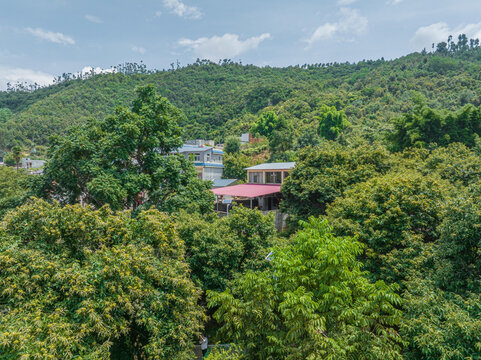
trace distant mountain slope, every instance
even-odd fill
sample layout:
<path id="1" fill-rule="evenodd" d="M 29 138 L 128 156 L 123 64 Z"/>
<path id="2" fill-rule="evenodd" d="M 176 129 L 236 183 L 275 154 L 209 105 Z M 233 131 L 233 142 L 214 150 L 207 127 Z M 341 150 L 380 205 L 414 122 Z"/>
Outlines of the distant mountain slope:
<path id="1" fill-rule="evenodd" d="M 8 119 L 0 120 L 0 149 L 9 147 L 16 142 L 35 144 L 47 144 L 50 134 L 63 133 L 69 126 L 83 121 L 90 116 L 101 117 L 108 115 L 117 105 L 129 105 L 134 95 L 133 89 L 140 84 L 152 83 L 159 89 L 160 93 L 185 112 L 189 123 L 183 124 L 187 137 L 215 137 L 219 139 L 228 134 L 247 129 L 254 115 L 266 107 L 284 108 L 293 120 L 303 123 L 309 122 L 317 108 L 324 104 L 345 110 L 353 126 L 353 133 L 372 138 L 378 136 L 379 132 L 390 127 L 390 119 L 406 111 L 410 105 L 411 90 L 425 94 L 430 106 L 453 109 L 468 103 L 479 105 L 481 101 L 481 65 L 478 48 L 462 56 L 452 56 L 435 53 L 416 53 L 391 61 L 365 61 L 354 64 L 335 64 L 280 68 L 259 67 L 228 62 L 220 65 L 203 61 L 176 70 L 156 72 L 151 74 L 135 74 L 127 75 L 122 73 L 97 75 L 83 80 L 70 80 L 31 92 L 0 92 L 0 108 L 10 108 L 14 114 Z"/>

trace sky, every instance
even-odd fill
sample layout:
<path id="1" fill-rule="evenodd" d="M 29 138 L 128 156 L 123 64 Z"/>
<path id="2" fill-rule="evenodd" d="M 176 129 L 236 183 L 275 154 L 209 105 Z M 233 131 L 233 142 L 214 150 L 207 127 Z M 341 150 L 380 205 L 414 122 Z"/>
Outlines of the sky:
<path id="1" fill-rule="evenodd" d="M 27 81 L 48 84 L 58 75 L 91 70 L 106 71 L 119 63 L 143 61 L 150 69 L 168 69 L 171 63 L 190 64 L 198 58 L 211 60 L 230 59 L 260 66 L 284 66 L 309 63 L 352 62 L 367 59 L 393 59 L 424 48 L 431 50 L 431 44 L 446 40 L 450 34 L 466 33 L 471 38 L 481 38 L 481 0 L 241 0 L 18 0 L 0 0 L 0 90 L 5 89 L 7 82 Z"/>

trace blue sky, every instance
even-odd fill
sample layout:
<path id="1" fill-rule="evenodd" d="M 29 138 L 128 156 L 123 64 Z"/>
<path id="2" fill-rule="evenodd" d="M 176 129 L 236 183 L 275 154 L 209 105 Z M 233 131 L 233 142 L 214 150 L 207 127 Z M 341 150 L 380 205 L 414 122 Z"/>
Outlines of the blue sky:
<path id="1" fill-rule="evenodd" d="M 51 81 L 52 77 L 67 72 L 78 72 L 89 67 L 107 69 L 120 63 L 143 61 L 150 68 L 163 69 L 178 61 L 183 65 L 193 62 L 197 58 L 207 58 L 215 61 L 226 58 L 262 66 L 282 66 L 308 63 L 353 61 L 381 58 L 392 59 L 423 48 L 430 48 L 431 43 L 445 40 L 449 34 L 467 33 L 470 37 L 481 37 L 481 0 L 296 0 L 236 1 L 226 0 L 82 0 L 0 0 L 0 89 L 4 89 L 8 81 L 35 81 L 43 84 Z"/>

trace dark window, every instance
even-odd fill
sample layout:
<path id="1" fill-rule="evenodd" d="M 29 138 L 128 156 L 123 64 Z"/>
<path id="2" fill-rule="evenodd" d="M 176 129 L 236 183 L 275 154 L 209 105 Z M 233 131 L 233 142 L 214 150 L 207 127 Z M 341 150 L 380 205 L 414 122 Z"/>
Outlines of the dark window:
<path id="1" fill-rule="evenodd" d="M 279 172 L 267 172 L 265 173 L 266 177 L 266 183 L 269 184 L 281 184 L 282 182 L 281 174 L 280 170 Z"/>

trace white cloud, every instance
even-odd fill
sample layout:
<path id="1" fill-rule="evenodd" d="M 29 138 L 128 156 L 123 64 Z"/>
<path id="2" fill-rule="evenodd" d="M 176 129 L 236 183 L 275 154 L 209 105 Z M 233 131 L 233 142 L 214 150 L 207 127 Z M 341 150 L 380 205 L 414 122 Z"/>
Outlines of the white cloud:
<path id="1" fill-rule="evenodd" d="M 222 36 L 203 37 L 193 40 L 184 38 L 179 40 L 178 44 L 189 48 L 199 57 L 203 59 L 217 60 L 222 59 L 230 59 L 240 54 L 253 49 L 256 49 L 261 42 L 272 37 L 269 33 L 265 33 L 258 36 L 254 36 L 244 40 L 239 40 L 239 36 L 236 34 L 231 34 L 227 33 Z"/>
<path id="2" fill-rule="evenodd" d="M 390 5 L 396 5 L 402 2 L 404 0 L 389 0 L 387 3 Z"/>
<path id="3" fill-rule="evenodd" d="M 465 34 L 469 38 L 477 38 L 481 39 L 481 22 L 459 26 L 451 29 L 448 24 L 444 22 L 439 22 L 430 25 L 418 28 L 411 40 L 411 44 L 415 49 L 430 48 L 433 43 L 438 43 L 443 41 L 447 41 L 448 36 L 451 35 L 456 39 L 459 34 Z"/>
<path id="4" fill-rule="evenodd" d="M 0 65 L 0 90 L 6 90 L 8 82 L 12 83 L 23 82 L 32 83 L 30 84 L 36 83 L 40 85 L 48 85 L 52 83 L 54 79 L 53 75 L 44 72 L 32 70 L 33 69 L 17 68 L 8 66 Z"/>
<path id="5" fill-rule="evenodd" d="M 358 0 L 338 0 L 338 5 L 349 5 L 357 1 Z"/>
<path id="6" fill-rule="evenodd" d="M 51 42 L 63 44 L 68 44 L 72 45 L 76 43 L 75 42 L 74 39 L 68 36 L 58 32 L 54 32 L 45 30 L 40 28 L 33 28 L 27 27 L 29 28 L 25 28 L 25 30 L 34 36 Z"/>
<path id="7" fill-rule="evenodd" d="M 93 23 L 97 23 L 98 24 L 102 23 L 102 21 L 99 17 L 92 15 L 85 15 L 85 19 Z"/>
<path id="8" fill-rule="evenodd" d="M 162 14 L 162 12 L 160 11 L 156 11 L 155 14 L 156 17 L 160 17 Z"/>
<path id="9" fill-rule="evenodd" d="M 189 6 L 185 4 L 180 0 L 164 0 L 163 3 L 165 7 L 173 13 L 181 17 L 189 18 L 194 19 L 200 19 L 203 15 L 201 11 L 197 7 L 193 6 Z"/>
<path id="10" fill-rule="evenodd" d="M 345 40 L 352 40 L 352 37 L 361 35 L 366 32 L 368 24 L 368 19 L 360 14 L 359 10 L 347 8 L 340 8 L 340 17 L 337 22 L 321 24 L 306 41 L 310 45 L 318 41 L 329 39 L 335 36 L 338 36 Z"/>
<path id="11" fill-rule="evenodd" d="M 132 51 L 137 52 L 141 54 L 144 54 L 146 51 L 147 50 L 143 47 L 132 46 L 131 49 Z"/>

